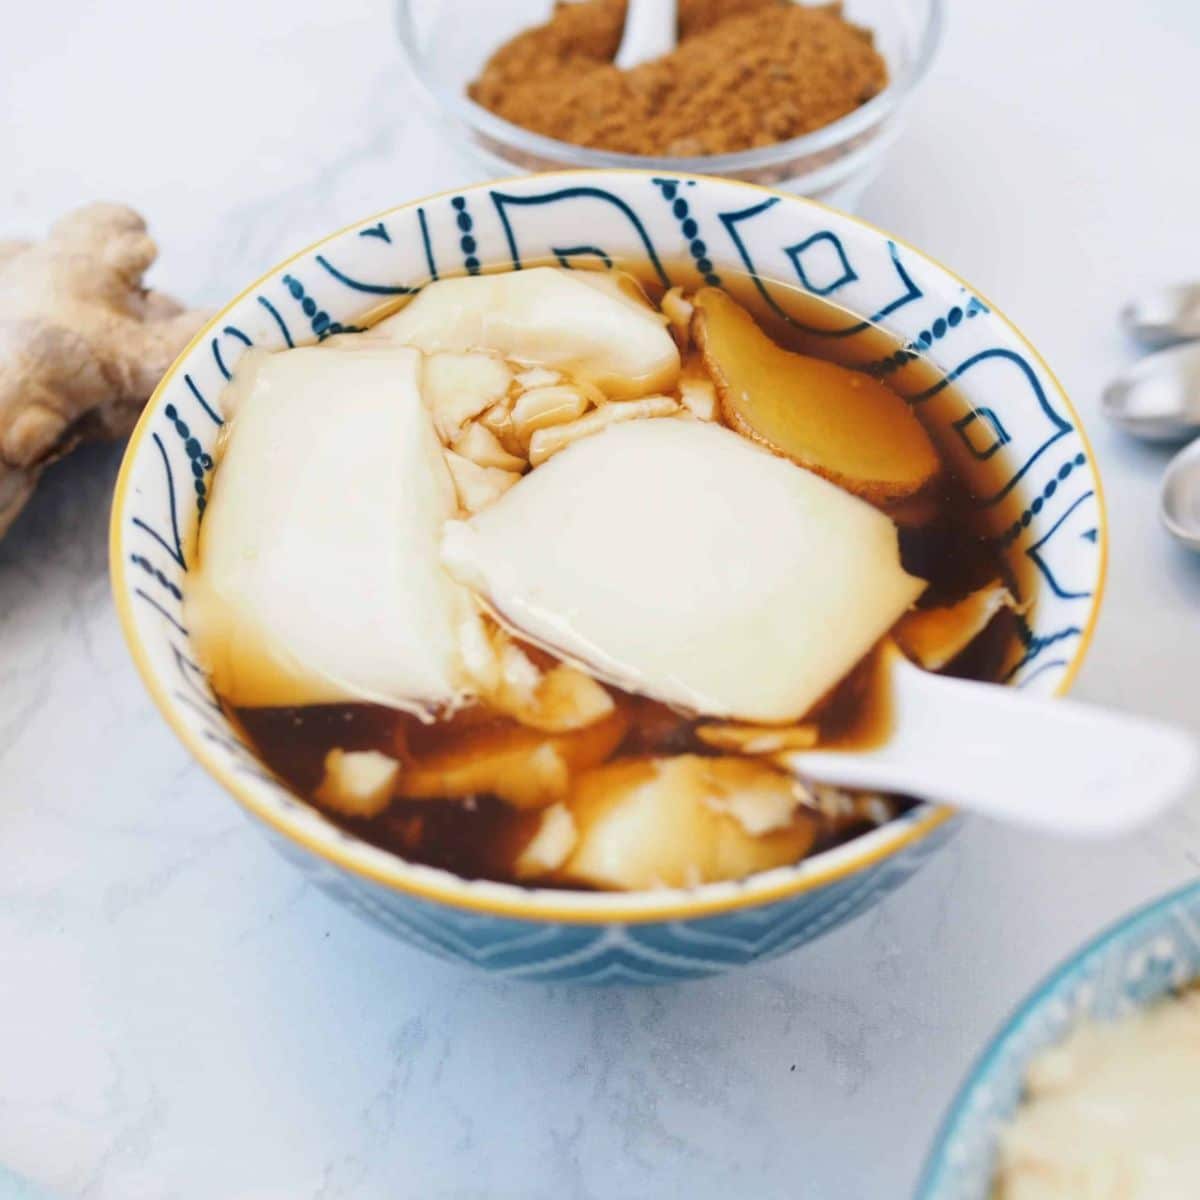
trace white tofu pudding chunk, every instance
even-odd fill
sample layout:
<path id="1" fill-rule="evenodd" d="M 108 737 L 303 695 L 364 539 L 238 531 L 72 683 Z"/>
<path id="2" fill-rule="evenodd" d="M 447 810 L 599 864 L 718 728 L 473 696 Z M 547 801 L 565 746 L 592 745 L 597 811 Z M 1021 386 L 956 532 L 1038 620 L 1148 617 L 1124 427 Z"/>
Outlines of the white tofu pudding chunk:
<path id="1" fill-rule="evenodd" d="M 442 568 L 437 551 L 444 522 L 458 510 L 455 489 L 420 389 L 422 358 L 416 350 L 380 346 L 346 352 L 328 348 L 305 348 L 274 355 L 248 354 L 241 362 L 234 382 L 232 424 L 198 540 L 198 562 L 190 574 L 185 617 L 218 694 L 236 706 L 301 705 L 363 699 L 423 713 L 454 703 L 463 691 L 457 633 L 473 602 Z"/>
<path id="2" fill-rule="evenodd" d="M 196 660 L 243 736 L 278 780 L 350 834 L 414 864 L 511 885 L 626 892 L 706 886 L 792 865 L 888 822 L 916 800 L 811 782 L 793 752 L 855 747 L 888 736 L 888 658 L 876 650 L 889 637 L 920 665 L 975 679 L 1002 680 L 1021 652 L 1019 618 L 1031 600 L 1014 585 L 985 513 L 904 394 L 840 361 L 844 346 L 797 335 L 739 286 L 754 308 L 713 287 L 660 293 L 652 274 L 634 261 L 605 272 L 542 267 L 429 282 L 385 318 L 376 309 L 317 347 L 246 353 L 219 401 L 225 417 L 185 582 L 184 619 Z M 845 315 L 797 293 L 805 329 Z"/>
<path id="3" fill-rule="evenodd" d="M 764 723 L 795 722 L 846 675 L 920 595 L 926 584 L 903 571 L 895 523 L 870 505 L 719 426 L 687 420 L 632 420 L 567 447 L 470 520 L 447 524 L 442 558 L 454 578 L 478 592 L 515 633 L 625 689 L 704 715 Z"/>
<path id="4" fill-rule="evenodd" d="M 429 285 L 401 311 L 373 326 L 367 337 L 416 347 L 426 352 L 474 350 L 484 346 L 517 363 L 568 371 L 574 377 L 592 383 L 614 398 L 629 398 L 658 392 L 673 385 L 680 373 L 680 356 L 664 317 L 645 301 L 625 291 L 607 277 L 585 272 L 542 267 L 500 274 L 449 279 Z"/>

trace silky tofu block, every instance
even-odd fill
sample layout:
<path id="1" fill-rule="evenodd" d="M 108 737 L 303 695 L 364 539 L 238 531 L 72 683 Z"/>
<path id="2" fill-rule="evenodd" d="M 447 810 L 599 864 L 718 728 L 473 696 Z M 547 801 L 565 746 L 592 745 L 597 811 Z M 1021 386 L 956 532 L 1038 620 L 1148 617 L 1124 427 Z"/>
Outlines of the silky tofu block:
<path id="1" fill-rule="evenodd" d="M 573 787 L 568 806 L 576 837 L 561 870 L 564 880 L 596 887 L 629 890 L 686 886 L 737 878 L 797 861 L 812 846 L 817 822 L 800 804 L 802 789 L 790 776 L 759 763 L 686 755 L 665 759 L 625 760 L 582 773 Z"/>
<path id="2" fill-rule="evenodd" d="M 231 393 L 232 416 L 212 495 L 198 534 L 199 558 L 190 575 L 185 616 L 219 695 L 237 706 L 296 705 L 365 700 L 419 712 L 456 701 L 462 687 L 455 631 L 472 601 L 439 564 L 439 543 L 444 522 L 456 512 L 455 490 L 420 390 L 421 355 L 412 349 L 365 346 L 352 354 L 329 348 L 302 348 L 275 355 L 248 354 L 239 366 Z"/>
<path id="3" fill-rule="evenodd" d="M 416 347 L 426 352 L 490 349 L 515 362 L 563 370 L 600 388 L 614 398 L 627 398 L 669 389 L 680 372 L 679 352 L 662 316 L 646 302 L 623 290 L 605 275 L 543 267 L 492 275 L 446 279 L 427 286 L 403 310 L 372 328 L 368 337 Z"/>
<path id="4" fill-rule="evenodd" d="M 642 420 L 622 424 L 570 446 L 524 478 L 491 507 L 466 520 L 448 523 L 442 546 L 443 560 L 456 579 L 479 592 L 506 625 L 522 636 L 624 688 L 700 714 L 765 723 L 795 722 L 844 676 L 920 595 L 925 585 L 901 567 L 896 525 L 884 514 L 834 485 L 718 426 L 683 420 Z"/>

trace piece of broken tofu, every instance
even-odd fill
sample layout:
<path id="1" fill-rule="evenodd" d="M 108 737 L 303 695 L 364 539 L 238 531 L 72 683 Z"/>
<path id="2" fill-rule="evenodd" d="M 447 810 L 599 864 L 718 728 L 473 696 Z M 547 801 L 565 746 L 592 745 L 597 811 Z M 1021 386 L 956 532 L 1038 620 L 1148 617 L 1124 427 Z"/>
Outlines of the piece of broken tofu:
<path id="1" fill-rule="evenodd" d="M 853 667 L 919 596 L 926 584 L 903 571 L 895 524 L 870 505 L 715 424 L 672 420 L 639 420 L 620 424 L 567 447 L 469 520 L 446 525 L 442 559 L 456 579 L 478 592 L 501 622 L 523 638 L 624 689 L 703 715 L 766 725 L 796 722 Z"/>
<path id="2" fill-rule="evenodd" d="M 747 312 L 719 288 L 701 288 L 694 299 L 693 333 L 706 367 L 715 384 L 726 421 L 744 435 L 874 503 L 889 503 L 914 494 L 929 484 L 940 471 L 940 461 L 929 436 L 904 399 L 870 376 L 836 364 L 785 350 L 764 333 Z"/>
<path id="3" fill-rule="evenodd" d="M 413 346 L 427 352 L 465 352 L 485 348 L 517 363 L 564 371 L 615 398 L 630 398 L 672 388 L 680 371 L 679 351 L 663 317 L 634 290 L 603 274 L 544 267 L 494 274 L 441 280 L 427 286 L 402 310 L 371 328 L 369 338 Z"/>
<path id="4" fill-rule="evenodd" d="M 557 803 L 543 810 L 538 816 L 538 822 L 532 835 L 514 860 L 513 873 L 518 880 L 534 880 L 550 876 L 560 868 L 573 850 L 578 838 L 574 819 L 565 804 Z"/>
<path id="5" fill-rule="evenodd" d="M 380 815 L 390 804 L 394 786 L 401 769 L 400 761 L 375 750 L 350 751 L 334 748 L 325 755 L 323 779 L 313 795 L 324 807 L 347 817 L 365 819 Z"/>
<path id="6" fill-rule="evenodd" d="M 715 385 L 698 357 L 694 356 L 687 360 L 682 371 L 679 384 L 680 401 L 685 410 L 692 416 L 700 420 L 711 421 L 717 419 L 718 407 Z"/>
<path id="7" fill-rule="evenodd" d="M 751 725 L 734 723 L 702 724 L 695 729 L 696 737 L 707 746 L 730 753 L 755 756 L 776 754 L 814 748 L 820 739 L 820 725 L 814 722 L 783 726 Z"/>
<path id="8" fill-rule="evenodd" d="M 365 344 L 352 351 L 312 346 L 271 355 L 249 351 L 238 364 L 233 390 L 236 400 L 188 580 L 184 612 L 189 629 L 218 694 L 235 706 L 299 705 L 366 700 L 423 713 L 456 703 L 464 690 L 458 647 L 459 625 L 475 613 L 472 598 L 443 570 L 438 553 L 443 524 L 458 511 L 456 492 L 428 411 L 420 395 L 421 356 L 415 349 Z"/>
<path id="9" fill-rule="evenodd" d="M 445 462 L 452 479 L 459 506 L 465 513 L 475 513 L 491 505 L 521 477 L 518 473 L 498 467 L 482 465 L 448 449 L 445 453 Z"/>
<path id="10" fill-rule="evenodd" d="M 617 424 L 673 415 L 679 411 L 679 405 L 671 396 L 657 395 L 633 400 L 607 403 L 579 419 L 537 430 L 529 441 L 529 459 L 532 466 L 540 466 L 551 457 L 575 442 L 595 435 Z"/>
<path id="11" fill-rule="evenodd" d="M 939 671 L 946 667 L 974 641 L 1000 612 L 1006 609 L 1020 613 L 1024 611 L 1003 583 L 996 581 L 949 605 L 914 610 L 903 617 L 894 631 L 894 639 L 909 658 L 926 670 Z"/>
<path id="12" fill-rule="evenodd" d="M 475 694 L 497 713 L 514 719 L 526 727 L 552 733 L 569 732 L 597 722 L 613 712 L 616 704 L 608 691 L 589 675 L 568 664 L 555 662 L 542 667 L 505 631 L 488 619 L 464 624 L 462 643 L 464 666 Z"/>
<path id="13" fill-rule="evenodd" d="M 738 878 L 800 860 L 812 845 L 818 824 L 804 806 L 804 787 L 788 775 L 764 764 L 738 759 L 682 755 L 670 758 L 625 760 L 584 772 L 575 780 L 567 806 L 575 827 L 575 844 L 556 875 L 561 881 L 612 890 L 639 890 L 663 887 L 685 887 Z"/>
<path id="14" fill-rule="evenodd" d="M 508 365 L 495 354 L 477 351 L 462 353 L 447 352 L 430 354 L 424 359 L 421 386 L 423 398 L 433 417 L 436 430 L 444 445 L 451 446 L 460 438 L 467 423 L 506 398 L 512 379 Z M 358 339 L 359 348 L 369 348 L 375 340 L 369 336 Z"/>

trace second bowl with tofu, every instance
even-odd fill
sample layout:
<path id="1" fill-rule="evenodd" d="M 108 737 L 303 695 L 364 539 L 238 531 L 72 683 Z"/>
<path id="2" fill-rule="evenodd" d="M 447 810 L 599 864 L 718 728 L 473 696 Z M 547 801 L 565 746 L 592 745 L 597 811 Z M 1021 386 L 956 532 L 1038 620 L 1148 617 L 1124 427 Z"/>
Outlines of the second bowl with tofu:
<path id="1" fill-rule="evenodd" d="M 868 745 L 887 736 L 887 682 L 877 647 L 890 637 L 924 668 L 1052 692 L 1070 682 L 1093 618 L 1105 552 L 1097 487 L 1073 411 L 1038 358 L 1007 323 L 945 271 L 866 226 L 798 200 L 715 180 L 618 174 L 488 185 L 398 209 L 331 238 L 278 268 L 227 309 L 169 374 L 133 438 L 113 514 L 114 586 L 135 657 L 165 713 L 199 757 L 328 888 L 424 947 L 525 978 L 688 978 L 792 947 L 853 914 L 911 873 L 947 832 L 949 813 L 906 796 L 818 785 L 804 777 L 805 750 Z"/>

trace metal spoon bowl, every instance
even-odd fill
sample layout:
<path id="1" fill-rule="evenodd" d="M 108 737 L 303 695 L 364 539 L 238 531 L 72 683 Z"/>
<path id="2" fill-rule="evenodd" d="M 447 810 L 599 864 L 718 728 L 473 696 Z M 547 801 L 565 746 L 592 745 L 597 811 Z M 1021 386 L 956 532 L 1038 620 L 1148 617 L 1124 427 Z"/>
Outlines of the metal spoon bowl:
<path id="1" fill-rule="evenodd" d="M 1152 442 L 1178 442 L 1200 434 L 1200 342 L 1176 346 L 1144 358 L 1111 383 L 1102 395 L 1101 408 L 1107 417 L 1131 434 Z"/>
<path id="2" fill-rule="evenodd" d="M 1200 438 L 1178 453 L 1169 465 L 1163 482 L 1160 503 L 1160 512 L 1163 523 L 1172 535 L 1189 548 L 1200 551 Z"/>
<path id="3" fill-rule="evenodd" d="M 1200 338 L 1200 283 L 1171 286 L 1131 302 L 1121 311 L 1120 318 L 1123 326 L 1129 334 L 1148 348 L 1158 349 L 1180 341 Z"/>

